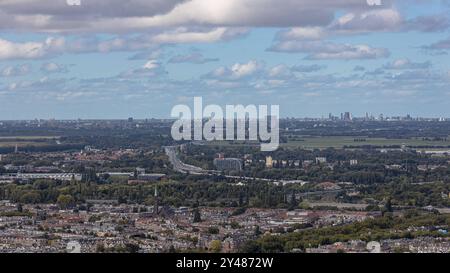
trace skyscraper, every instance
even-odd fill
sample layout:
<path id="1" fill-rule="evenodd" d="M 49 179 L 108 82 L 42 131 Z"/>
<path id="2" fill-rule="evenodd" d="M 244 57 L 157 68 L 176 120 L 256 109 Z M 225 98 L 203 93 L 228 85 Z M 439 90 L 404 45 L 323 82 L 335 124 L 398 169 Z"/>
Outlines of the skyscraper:
<path id="1" fill-rule="evenodd" d="M 351 121 L 352 120 L 352 116 L 350 112 L 345 112 L 344 117 L 344 121 Z"/>

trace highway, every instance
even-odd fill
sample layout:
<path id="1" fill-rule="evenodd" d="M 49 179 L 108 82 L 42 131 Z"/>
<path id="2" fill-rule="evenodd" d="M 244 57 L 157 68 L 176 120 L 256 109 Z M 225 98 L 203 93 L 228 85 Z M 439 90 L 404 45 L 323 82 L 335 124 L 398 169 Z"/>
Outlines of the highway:
<path id="1" fill-rule="evenodd" d="M 203 175 L 208 173 L 208 172 L 199 167 L 193 166 L 194 165 L 189 165 L 184 163 L 178 158 L 177 151 L 178 146 L 166 146 L 164 147 L 166 155 L 169 157 L 169 161 L 170 161 L 175 171 L 183 173 L 187 173 L 199 175 Z"/>
<path id="2" fill-rule="evenodd" d="M 244 176 L 240 176 L 222 175 L 221 172 L 214 170 L 205 170 L 199 167 L 183 163 L 179 158 L 177 152 L 177 148 L 180 146 L 165 146 L 164 148 L 166 154 L 169 158 L 174 170 L 181 173 L 187 173 L 195 175 L 199 175 L 220 176 L 227 178 L 233 179 L 237 179 L 249 181 L 257 181 L 277 183 L 286 184 L 293 183 L 296 181 L 281 180 L 277 180 L 262 178 L 248 177 Z M 300 182 L 304 184 L 308 182 L 302 181 Z"/>

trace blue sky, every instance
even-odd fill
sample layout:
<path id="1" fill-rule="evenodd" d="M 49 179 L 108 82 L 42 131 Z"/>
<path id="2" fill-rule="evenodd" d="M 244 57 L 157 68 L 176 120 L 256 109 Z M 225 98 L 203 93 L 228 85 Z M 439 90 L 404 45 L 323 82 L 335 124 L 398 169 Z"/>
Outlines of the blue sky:
<path id="1" fill-rule="evenodd" d="M 192 104 L 194 96 L 203 96 L 205 103 L 220 104 L 280 104 L 280 114 L 285 117 L 317 117 L 349 111 L 356 115 L 375 114 L 450 117 L 450 1 L 392 0 L 381 1 L 381 6 L 368 6 L 365 0 L 215 0 L 134 0 L 130 1 L 108 0 L 81 0 L 80 6 L 68 6 L 65 0 L 4 0 L 0 5 L 0 119 L 71 118 L 137 118 L 168 117 L 173 106 L 180 103 Z"/>

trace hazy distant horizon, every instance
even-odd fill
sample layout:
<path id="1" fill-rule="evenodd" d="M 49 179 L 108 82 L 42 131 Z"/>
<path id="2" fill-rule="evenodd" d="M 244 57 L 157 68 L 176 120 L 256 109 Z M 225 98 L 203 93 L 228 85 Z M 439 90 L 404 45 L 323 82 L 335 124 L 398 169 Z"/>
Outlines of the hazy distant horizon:
<path id="1" fill-rule="evenodd" d="M 177 119 L 169 116 L 163 117 L 155 117 L 157 116 L 150 117 L 130 116 L 125 117 L 116 117 L 102 118 L 94 117 L 78 118 L 71 117 L 73 118 L 56 118 L 52 117 L 48 118 L 37 117 L 33 118 L 13 119 L 4 119 L 0 117 L 0 122 L 5 121 L 34 121 L 36 120 L 49 121 L 53 120 L 58 121 L 75 121 L 79 120 L 86 121 L 115 121 L 113 120 L 122 121 L 126 121 L 131 117 L 134 121 L 153 120 L 175 120 Z M 328 115 L 319 115 L 315 116 L 281 116 L 280 119 L 321 119 L 328 120 Z M 409 114 L 412 119 L 418 119 L 416 118 L 425 119 L 438 119 L 442 118 L 450 120 L 450 116 L 422 116 L 418 115 L 416 116 Z M 407 114 L 397 114 L 391 115 L 382 113 L 384 118 L 395 118 L 399 117 L 406 118 Z M 357 119 L 361 119 L 365 118 L 365 115 L 354 115 L 352 112 L 352 117 Z M 374 120 L 379 120 L 379 114 L 377 115 L 373 115 Z M 340 122 L 340 112 L 339 115 L 334 115 Z"/>

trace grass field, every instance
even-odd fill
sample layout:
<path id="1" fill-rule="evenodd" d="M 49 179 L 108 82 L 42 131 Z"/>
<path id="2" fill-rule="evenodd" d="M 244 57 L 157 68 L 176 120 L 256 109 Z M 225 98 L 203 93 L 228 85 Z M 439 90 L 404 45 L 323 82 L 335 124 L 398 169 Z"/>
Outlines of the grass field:
<path id="1" fill-rule="evenodd" d="M 377 146 L 392 146 L 394 145 L 399 146 L 403 145 L 410 146 L 427 146 L 432 147 L 436 146 L 445 147 L 450 146 L 450 141 L 436 141 L 417 139 L 397 139 L 375 138 L 363 138 L 367 141 L 359 142 L 355 141 L 355 137 L 339 137 L 306 137 L 301 139 L 301 141 L 289 141 L 288 143 L 282 144 L 282 146 L 293 147 L 300 147 L 308 149 L 317 148 L 325 148 L 329 147 L 338 148 L 342 148 L 345 146 L 364 146 L 368 145 Z"/>
<path id="2" fill-rule="evenodd" d="M 13 139 L 16 140 L 44 140 L 53 139 L 57 139 L 60 137 L 58 136 L 0 136 L 0 141 L 5 140 Z"/>
<path id="3" fill-rule="evenodd" d="M 54 136 L 0 136 L 0 147 L 14 147 L 17 145 L 18 147 L 33 146 L 44 146 L 55 142 L 53 141 L 57 139 L 60 137 Z"/>
<path id="4" fill-rule="evenodd" d="M 356 137 L 336 136 L 331 137 L 303 137 L 296 140 L 292 140 L 287 143 L 282 143 L 280 147 L 293 148 L 316 149 L 335 148 L 339 149 L 345 146 L 359 147 L 371 145 L 372 146 L 399 146 L 404 145 L 414 147 L 420 146 L 429 147 L 438 147 L 447 148 L 450 144 L 450 140 L 446 141 L 437 141 L 417 139 L 397 139 L 375 138 Z M 226 146 L 230 145 L 235 146 L 248 146 L 249 144 L 236 142 L 220 141 L 214 141 L 212 142 L 206 142 L 206 145 L 215 146 Z M 360 138 L 363 138 L 367 141 L 354 141 Z M 259 145 L 255 141 L 253 145 Z"/>

